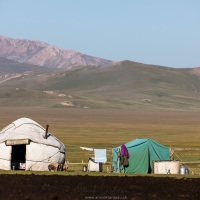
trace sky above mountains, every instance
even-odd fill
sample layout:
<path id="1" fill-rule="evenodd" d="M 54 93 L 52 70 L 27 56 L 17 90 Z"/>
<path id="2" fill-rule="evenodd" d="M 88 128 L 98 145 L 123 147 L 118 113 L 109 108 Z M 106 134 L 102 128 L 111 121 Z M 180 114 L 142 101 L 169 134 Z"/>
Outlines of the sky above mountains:
<path id="1" fill-rule="evenodd" d="M 70 0 L 20 0 L 16 1 L 10 0 L 0 0 L 0 35 L 9 37 L 42 41 L 60 48 L 68 50 L 72 50 L 86 54 L 116 61 L 125 60 L 130 60 L 145 63 L 173 67 L 177 68 L 196 67 L 200 67 L 200 11 L 199 13 L 200 4 L 199 0 L 136 0 Z"/>

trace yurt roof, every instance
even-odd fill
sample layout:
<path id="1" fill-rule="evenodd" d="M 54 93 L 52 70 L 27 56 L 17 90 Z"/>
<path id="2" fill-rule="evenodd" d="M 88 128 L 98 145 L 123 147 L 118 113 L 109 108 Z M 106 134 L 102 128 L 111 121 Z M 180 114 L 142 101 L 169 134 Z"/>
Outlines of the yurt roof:
<path id="1" fill-rule="evenodd" d="M 8 140 L 17 140 L 28 139 L 32 141 L 33 142 L 48 145 L 56 147 L 63 150 L 65 149 L 64 144 L 55 137 L 50 133 L 48 133 L 47 138 L 46 140 L 45 135 L 46 130 L 39 124 L 33 120 L 28 118 L 21 118 L 16 120 L 4 128 L 0 133 L 0 143 L 2 143 Z"/>

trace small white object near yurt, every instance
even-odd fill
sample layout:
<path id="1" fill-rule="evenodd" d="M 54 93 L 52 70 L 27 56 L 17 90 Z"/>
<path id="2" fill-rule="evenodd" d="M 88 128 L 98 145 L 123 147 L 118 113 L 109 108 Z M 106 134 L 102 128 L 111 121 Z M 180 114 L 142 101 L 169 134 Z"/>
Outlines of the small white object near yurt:
<path id="1" fill-rule="evenodd" d="M 48 125 L 46 129 L 36 122 L 31 119 L 27 118 L 20 118 L 10 124 L 0 131 L 0 169 L 4 170 L 19 169 L 23 170 L 44 171 L 48 171 L 48 165 L 53 162 L 56 162 L 60 164 L 65 164 L 65 145 L 48 131 Z"/>

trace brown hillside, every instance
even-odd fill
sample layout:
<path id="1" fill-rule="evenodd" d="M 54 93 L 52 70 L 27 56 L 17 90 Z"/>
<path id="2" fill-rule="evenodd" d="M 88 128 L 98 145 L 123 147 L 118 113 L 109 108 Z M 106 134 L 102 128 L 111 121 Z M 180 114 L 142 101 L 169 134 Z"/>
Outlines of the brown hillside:
<path id="1" fill-rule="evenodd" d="M 50 45 L 43 42 L 30 40 L 20 39 L 15 39 L 9 38 L 2 36 L 0 36 L 0 57 L 1 57 L 16 61 L 23 63 L 26 63 L 36 65 L 49 67 L 54 68 L 66 68 L 74 66 L 108 66 L 113 64 L 113 62 L 112 61 L 96 57 L 91 56 L 70 50 L 63 50 Z"/>

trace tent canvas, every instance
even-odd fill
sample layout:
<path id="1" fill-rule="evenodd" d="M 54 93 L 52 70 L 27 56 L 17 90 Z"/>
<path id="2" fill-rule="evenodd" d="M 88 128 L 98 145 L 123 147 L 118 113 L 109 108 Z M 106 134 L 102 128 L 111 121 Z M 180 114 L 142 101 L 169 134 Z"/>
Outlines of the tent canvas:
<path id="1" fill-rule="evenodd" d="M 170 149 L 150 139 L 136 139 L 134 140 L 129 142 L 125 144 L 127 148 L 130 155 L 128 168 L 127 166 L 126 168 L 125 166 L 124 173 L 134 173 L 139 174 L 150 173 L 153 169 L 153 161 L 157 161 L 170 160 Z M 119 146 L 112 149 L 112 165 L 113 171 L 117 171 L 118 169 L 118 157 L 117 152 L 118 154 L 118 149 L 122 147 L 120 146 Z"/>
<path id="2" fill-rule="evenodd" d="M 50 133 L 46 133 L 46 129 L 36 122 L 28 118 L 20 118 L 4 128 L 0 132 L 0 169 L 9 170 L 13 168 L 13 165 L 20 166 L 20 163 L 24 163 L 25 170 L 29 170 L 44 171 L 48 170 L 48 165 L 53 162 L 57 162 L 61 164 L 65 163 L 65 146 L 63 143 Z"/>

